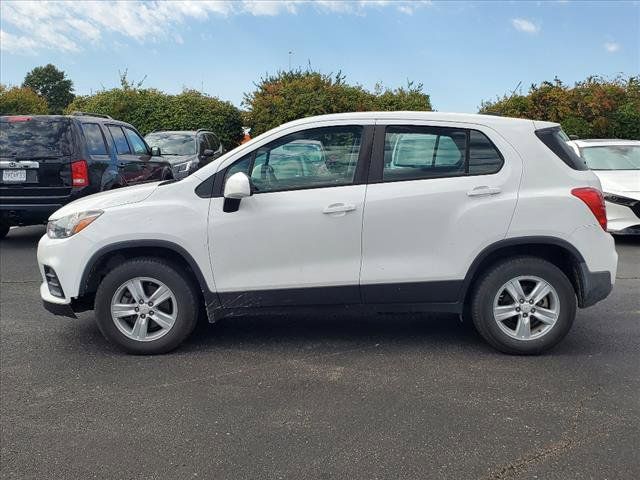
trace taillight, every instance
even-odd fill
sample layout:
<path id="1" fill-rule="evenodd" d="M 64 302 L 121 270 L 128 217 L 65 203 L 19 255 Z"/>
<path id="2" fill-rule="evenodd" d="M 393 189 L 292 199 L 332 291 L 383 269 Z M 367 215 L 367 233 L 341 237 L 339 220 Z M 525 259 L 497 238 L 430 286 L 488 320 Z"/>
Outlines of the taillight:
<path id="1" fill-rule="evenodd" d="M 585 203 L 591 211 L 601 226 L 606 231 L 607 229 L 607 222 L 606 209 L 603 195 L 601 191 L 595 188 L 590 187 L 574 188 L 571 193 Z"/>
<path id="2" fill-rule="evenodd" d="M 29 116 L 10 116 L 9 115 L 8 120 L 10 123 L 21 122 L 29 121 L 33 118 Z"/>
<path id="3" fill-rule="evenodd" d="M 71 163 L 71 168 L 72 186 L 85 186 L 89 185 L 88 167 L 86 160 L 80 160 Z"/>

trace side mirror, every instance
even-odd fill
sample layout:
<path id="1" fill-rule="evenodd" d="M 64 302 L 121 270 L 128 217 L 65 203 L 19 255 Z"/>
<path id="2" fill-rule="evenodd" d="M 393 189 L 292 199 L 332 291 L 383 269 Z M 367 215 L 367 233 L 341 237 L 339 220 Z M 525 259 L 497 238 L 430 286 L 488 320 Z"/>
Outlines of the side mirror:
<path id="1" fill-rule="evenodd" d="M 152 147 L 151 148 L 151 156 L 155 157 L 157 156 L 161 156 L 161 152 L 159 147 L 155 146 L 154 146 Z"/>
<path id="2" fill-rule="evenodd" d="M 227 199 L 240 199 L 251 196 L 251 186 L 249 177 L 244 172 L 239 172 L 230 176 L 227 180 L 224 187 L 224 197 Z"/>
<path id="3" fill-rule="evenodd" d="M 577 135 L 569 135 L 570 140 L 575 141 L 575 140 L 579 140 L 579 136 Z"/>
<path id="4" fill-rule="evenodd" d="M 214 150 L 209 149 L 205 149 L 203 152 L 203 156 L 205 157 L 209 157 L 214 156 L 215 153 Z"/>

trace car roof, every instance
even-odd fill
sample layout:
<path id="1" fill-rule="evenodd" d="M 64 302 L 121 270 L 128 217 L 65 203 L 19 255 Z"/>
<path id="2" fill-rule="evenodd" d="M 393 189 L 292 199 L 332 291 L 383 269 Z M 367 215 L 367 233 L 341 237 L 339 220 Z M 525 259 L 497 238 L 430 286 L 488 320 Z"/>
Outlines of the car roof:
<path id="1" fill-rule="evenodd" d="M 132 128 L 132 125 L 126 122 L 114 119 L 88 115 L 6 115 L 0 117 L 0 121 L 10 121 L 9 119 L 13 117 L 27 118 L 37 120 L 62 120 L 60 119 L 76 120 L 82 123 L 87 123 L 87 121 L 94 123 L 98 122 L 119 125 L 124 125 Z"/>
<path id="2" fill-rule="evenodd" d="M 413 111 L 398 111 L 390 112 L 369 111 L 365 112 L 354 112 L 323 115 L 303 118 L 286 123 L 273 130 L 279 130 L 309 123 L 338 121 L 342 122 L 351 120 L 358 122 L 378 120 L 385 121 L 434 121 L 468 123 L 483 125 L 494 128 L 521 126 L 533 127 L 539 129 L 554 127 L 560 127 L 558 123 L 526 119 L 480 114 L 437 112 Z"/>
<path id="3" fill-rule="evenodd" d="M 573 140 L 572 144 L 573 143 L 580 148 L 581 147 L 608 146 L 623 146 L 640 145 L 640 140 L 610 139 L 579 139 L 577 140 Z"/>
<path id="4" fill-rule="evenodd" d="M 204 129 L 201 129 L 197 130 L 157 130 L 153 131 L 146 135 L 157 134 L 184 134 L 195 135 L 198 133 L 215 133 L 210 130 Z"/>

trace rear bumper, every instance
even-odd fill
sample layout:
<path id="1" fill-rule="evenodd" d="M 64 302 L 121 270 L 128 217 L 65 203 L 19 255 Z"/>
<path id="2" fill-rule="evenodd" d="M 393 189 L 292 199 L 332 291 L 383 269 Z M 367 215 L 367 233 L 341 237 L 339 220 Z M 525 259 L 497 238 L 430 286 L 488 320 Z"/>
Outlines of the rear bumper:
<path id="1" fill-rule="evenodd" d="M 605 271 L 591 272 L 588 268 L 585 263 L 579 263 L 580 270 L 581 290 L 579 297 L 579 307 L 584 308 L 592 306 L 607 297 L 611 292 L 613 288 L 613 284 L 610 271 Z"/>
<path id="2" fill-rule="evenodd" d="M 30 225 L 45 223 L 51 214 L 65 205 L 62 203 L 47 203 L 34 205 L 30 204 L 17 204 L 5 203 L 4 199 L 0 198 L 0 221 L 11 226 Z"/>

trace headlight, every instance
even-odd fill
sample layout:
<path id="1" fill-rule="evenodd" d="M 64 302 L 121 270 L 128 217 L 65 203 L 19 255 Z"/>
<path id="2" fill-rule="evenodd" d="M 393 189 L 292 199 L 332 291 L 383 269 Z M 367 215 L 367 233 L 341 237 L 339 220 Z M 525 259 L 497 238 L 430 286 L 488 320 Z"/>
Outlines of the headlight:
<path id="1" fill-rule="evenodd" d="M 187 172 L 189 171 L 192 163 L 192 161 L 188 161 L 183 163 L 177 164 L 173 167 L 176 173 L 180 173 Z"/>
<path id="2" fill-rule="evenodd" d="M 95 210 L 91 211 L 78 212 L 58 219 L 49 221 L 47 225 L 47 234 L 49 238 L 56 239 L 67 238 L 79 232 L 85 228 L 98 218 L 103 212 L 102 210 Z"/>

